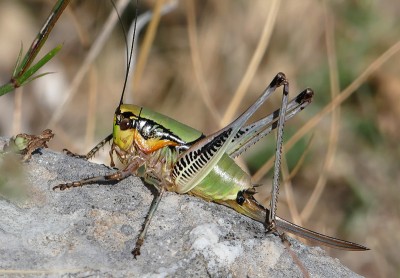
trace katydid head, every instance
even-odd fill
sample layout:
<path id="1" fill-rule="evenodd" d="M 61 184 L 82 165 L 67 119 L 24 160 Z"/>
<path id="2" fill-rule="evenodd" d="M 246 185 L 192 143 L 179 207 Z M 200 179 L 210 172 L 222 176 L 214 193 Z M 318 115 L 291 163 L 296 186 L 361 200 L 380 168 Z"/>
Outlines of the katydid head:
<path id="1" fill-rule="evenodd" d="M 117 109 L 114 116 L 113 127 L 113 143 L 118 146 L 121 150 L 125 151 L 129 151 L 134 142 L 135 138 L 135 134 L 137 131 L 136 126 L 137 128 L 137 122 L 139 118 L 141 107 L 133 105 L 128 105 L 120 104 Z"/>
<path id="2" fill-rule="evenodd" d="M 191 142 L 196 140 L 203 135 L 199 132 L 187 126 L 168 117 L 148 109 L 134 105 L 128 104 L 121 104 L 116 111 L 114 119 L 113 134 L 114 145 L 120 150 L 131 154 L 138 151 L 147 154 L 151 153 L 168 146 L 181 148 L 186 146 L 186 142 Z"/>

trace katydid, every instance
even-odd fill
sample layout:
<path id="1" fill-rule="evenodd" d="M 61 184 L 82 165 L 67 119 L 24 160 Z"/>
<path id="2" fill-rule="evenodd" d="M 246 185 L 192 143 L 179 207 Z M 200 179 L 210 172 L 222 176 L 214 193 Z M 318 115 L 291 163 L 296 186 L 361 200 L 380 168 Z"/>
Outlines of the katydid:
<path id="1" fill-rule="evenodd" d="M 94 177 L 58 185 L 53 188 L 62 190 L 100 182 L 115 182 L 132 175 L 137 175 L 156 188 L 158 192 L 153 201 L 132 253 L 135 257 L 140 255 L 140 250 L 153 215 L 166 190 L 182 194 L 188 194 L 229 207 L 244 215 L 264 224 L 267 231 L 276 234 L 287 232 L 332 247 L 358 251 L 369 249 L 361 245 L 327 236 L 304 228 L 276 216 L 276 208 L 283 129 L 284 123 L 306 107 L 312 101 L 313 93 L 312 89 L 306 89 L 288 102 L 289 84 L 284 74 L 279 72 L 262 94 L 245 112 L 230 124 L 218 131 L 208 136 L 197 130 L 147 108 L 123 103 L 126 81 L 132 57 L 132 46 L 120 102 L 116 109 L 113 122 L 113 132 L 91 150 L 84 158 L 89 159 L 107 142 L 113 140 L 110 153 L 112 167 L 114 152 L 125 168 L 109 175 Z M 278 130 L 276 156 L 270 209 L 263 207 L 253 196 L 257 191 L 252 183 L 250 176 L 235 163 L 234 158 L 268 134 L 275 128 Z M 253 123 L 246 124 L 250 118 L 276 89 L 283 86 L 283 95 L 281 107 L 271 114 Z"/>

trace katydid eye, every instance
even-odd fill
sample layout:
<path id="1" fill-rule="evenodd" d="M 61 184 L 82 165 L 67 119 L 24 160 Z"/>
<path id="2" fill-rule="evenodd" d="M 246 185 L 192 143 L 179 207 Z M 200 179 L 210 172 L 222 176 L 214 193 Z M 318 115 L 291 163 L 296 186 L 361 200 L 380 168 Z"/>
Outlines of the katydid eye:
<path id="1" fill-rule="evenodd" d="M 129 118 L 125 118 L 121 120 L 119 126 L 120 124 L 120 130 L 126 130 L 132 127 L 132 124 L 130 119 Z"/>

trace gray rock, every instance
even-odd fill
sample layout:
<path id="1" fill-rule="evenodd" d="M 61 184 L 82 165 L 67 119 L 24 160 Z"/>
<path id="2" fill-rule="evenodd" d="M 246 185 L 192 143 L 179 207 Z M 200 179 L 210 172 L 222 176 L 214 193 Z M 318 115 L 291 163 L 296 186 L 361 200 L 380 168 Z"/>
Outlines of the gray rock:
<path id="1" fill-rule="evenodd" d="M 140 256 L 135 260 L 131 254 L 139 230 L 152 200 L 152 193 L 137 177 L 130 177 L 116 184 L 91 185 L 66 191 L 53 191 L 52 187 L 60 183 L 113 172 L 110 168 L 67 156 L 50 150 L 43 150 L 33 155 L 31 160 L 23 165 L 23 177 L 19 185 L 26 190 L 25 197 L 16 198 L 0 195 L 0 276 L 82 277 L 87 276 L 118 277 L 302 277 L 301 263 L 311 277 L 359 277 L 336 260 L 327 256 L 322 249 L 307 247 L 293 239 L 290 251 L 286 249 L 278 237 L 264 234 L 263 226 L 225 207 L 189 196 L 167 193 L 161 202 L 152 222 Z M 3 186 L 18 178 L 2 173 Z M 8 163 L 5 158 L 0 158 L 0 164 Z"/>

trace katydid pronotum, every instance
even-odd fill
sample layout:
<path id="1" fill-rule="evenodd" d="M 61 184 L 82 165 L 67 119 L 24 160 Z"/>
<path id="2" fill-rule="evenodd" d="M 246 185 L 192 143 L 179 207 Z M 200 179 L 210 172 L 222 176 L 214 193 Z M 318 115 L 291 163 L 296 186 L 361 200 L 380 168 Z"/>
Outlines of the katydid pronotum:
<path id="1" fill-rule="evenodd" d="M 276 216 L 282 142 L 284 123 L 306 107 L 312 101 L 313 93 L 312 89 L 306 89 L 289 101 L 289 83 L 283 73 L 278 73 L 258 99 L 240 116 L 230 124 L 213 134 L 206 136 L 201 132 L 163 115 L 143 107 L 123 103 L 125 89 L 132 57 L 135 34 L 134 33 L 126 72 L 124 87 L 119 104 L 115 112 L 113 124 L 113 132 L 91 150 L 84 158 L 89 159 L 106 143 L 113 140 L 110 153 L 112 167 L 114 152 L 125 168 L 109 175 L 94 177 L 58 185 L 53 188 L 62 190 L 100 182 L 116 182 L 131 175 L 139 176 L 157 189 L 158 193 L 154 198 L 133 251 L 134 257 L 138 256 L 152 218 L 166 190 L 182 194 L 188 194 L 229 207 L 244 215 L 264 224 L 267 232 L 281 235 L 286 232 L 332 247 L 358 251 L 369 249 L 361 245 L 327 236 L 301 227 Z M 236 164 L 234 158 L 275 129 L 277 129 L 277 140 L 271 201 L 269 210 L 259 204 L 253 196 L 256 192 L 249 175 Z M 256 122 L 246 124 L 251 117 L 278 87 L 283 87 L 283 95 L 280 109 Z"/>

